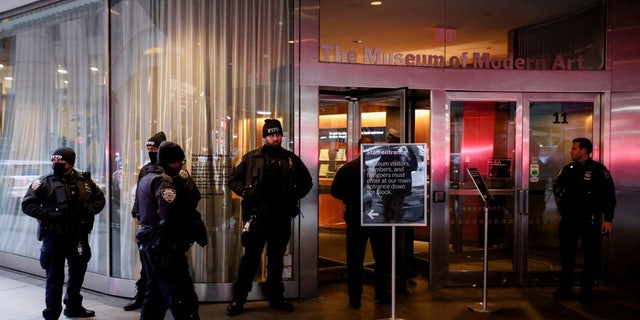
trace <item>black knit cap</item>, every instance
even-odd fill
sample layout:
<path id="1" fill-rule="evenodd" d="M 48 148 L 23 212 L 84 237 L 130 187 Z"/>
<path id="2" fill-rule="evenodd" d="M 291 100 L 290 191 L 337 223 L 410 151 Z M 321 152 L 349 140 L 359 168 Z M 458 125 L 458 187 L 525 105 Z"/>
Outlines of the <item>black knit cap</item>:
<path id="1" fill-rule="evenodd" d="M 148 139 L 146 144 L 147 146 L 158 147 L 162 142 L 167 140 L 166 136 L 164 132 L 160 131 L 161 132 L 158 132 Z"/>
<path id="2" fill-rule="evenodd" d="M 160 144 L 157 157 L 158 163 L 162 165 L 167 165 L 172 163 L 179 162 L 185 160 L 185 154 L 182 148 L 177 144 L 173 142 L 169 141 L 165 141 Z"/>
<path id="3" fill-rule="evenodd" d="M 280 121 L 276 119 L 265 119 L 262 131 L 262 134 L 263 138 L 269 135 L 278 133 L 282 135 L 283 131 Z"/>
<path id="4" fill-rule="evenodd" d="M 63 160 L 72 166 L 74 166 L 76 158 L 76 155 L 73 149 L 69 147 L 60 147 L 53 152 L 51 156 L 51 160 L 57 159 L 61 159 Z"/>

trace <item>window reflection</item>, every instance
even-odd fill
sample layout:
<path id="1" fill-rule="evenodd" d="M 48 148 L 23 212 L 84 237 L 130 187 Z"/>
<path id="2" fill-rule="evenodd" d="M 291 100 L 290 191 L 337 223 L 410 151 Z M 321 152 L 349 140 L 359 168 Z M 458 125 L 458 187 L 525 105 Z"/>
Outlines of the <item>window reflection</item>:
<path id="1" fill-rule="evenodd" d="M 64 2 L 0 22 L 0 84 L 2 92 L 0 119 L 0 251 L 38 259 L 40 245 L 35 238 L 36 222 L 20 212 L 20 200 L 32 179 L 51 170 L 49 156 L 52 150 L 63 145 L 73 147 L 78 155 L 76 168 L 91 171 L 93 177 L 109 196 L 109 206 L 98 217 L 91 240 L 93 255 L 89 267 L 90 271 L 115 277 L 134 278 L 139 277 L 139 262 L 135 240 L 136 227 L 131 216 L 138 171 L 148 160 L 145 142 L 156 131 L 165 131 L 168 139 L 181 145 L 187 155 L 185 167 L 190 171 L 203 196 L 199 209 L 209 230 L 209 244 L 205 249 L 195 248 L 190 251 L 195 282 L 233 282 L 242 250 L 239 238 L 239 199 L 228 190 L 226 181 L 233 164 L 244 153 L 262 144 L 261 127 L 265 118 L 278 118 L 285 128 L 283 146 L 291 149 L 293 145 L 292 92 L 292 1 L 281 0 L 265 3 L 248 0 L 202 1 L 194 0 L 157 1 L 147 0 L 122 1 L 77 0 Z"/>
<path id="2" fill-rule="evenodd" d="M 319 59 L 323 62 L 458 68 L 540 70 L 595 70 L 604 68 L 604 7 L 601 0 L 582 1 L 528 0 L 511 4 L 500 1 L 489 2 L 440 0 L 434 1 L 418 1 L 404 0 L 384 1 L 382 5 L 374 6 L 367 1 L 320 0 L 320 28 Z"/>
<path id="3" fill-rule="evenodd" d="M 32 180 L 51 171 L 49 159 L 52 151 L 61 146 L 73 147 L 77 155 L 75 169 L 90 171 L 93 179 L 105 191 L 107 182 L 105 157 L 107 93 L 105 80 L 107 67 L 105 6 L 103 1 L 79 0 L 48 8 L 50 15 L 31 14 L 4 21 L 0 25 L 0 31 L 4 36 L 0 41 L 0 84 L 2 88 L 1 109 L 0 116 L 2 128 L 0 141 L 0 251 L 38 259 L 40 243 L 36 239 L 37 221 L 21 213 L 20 202 Z M 107 274 L 107 207 L 96 218 L 96 223 L 90 237 L 93 258 L 89 261 L 88 271 Z"/>
<path id="4" fill-rule="evenodd" d="M 194 179 L 202 195 L 198 208 L 209 231 L 209 243 L 205 248 L 193 247 L 190 254 L 194 282 L 234 282 L 242 250 L 239 237 L 241 226 L 236 219 L 240 216 L 240 199 L 229 191 L 226 183 L 233 164 L 245 153 L 262 144 L 261 129 L 265 118 L 279 118 L 284 128 L 283 147 L 292 147 L 292 123 L 291 34 L 291 2 L 284 0 L 261 2 L 246 0 L 201 1 L 196 0 L 162 1 L 114 1 L 111 8 L 112 92 L 110 160 L 122 165 L 112 190 L 119 203 L 111 214 L 120 223 L 112 228 L 113 268 L 115 277 L 138 278 L 139 262 L 134 240 L 135 226 L 130 215 L 138 171 L 148 160 L 144 142 L 155 132 L 164 131 L 168 140 L 181 144 L 187 156 L 185 167 Z"/>

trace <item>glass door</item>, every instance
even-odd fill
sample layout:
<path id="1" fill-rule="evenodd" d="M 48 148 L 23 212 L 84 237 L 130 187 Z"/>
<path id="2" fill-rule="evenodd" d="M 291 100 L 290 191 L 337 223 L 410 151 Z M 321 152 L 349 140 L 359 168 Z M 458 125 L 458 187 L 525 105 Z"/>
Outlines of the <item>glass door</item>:
<path id="1" fill-rule="evenodd" d="M 319 145 L 318 174 L 319 188 L 318 192 L 319 232 L 319 269 L 320 281 L 333 281 L 344 277 L 346 266 L 346 243 L 345 234 L 346 228 L 343 216 L 343 203 L 330 195 L 331 183 L 338 169 L 347 162 L 355 158 L 358 139 L 363 135 L 373 136 L 375 143 L 389 143 L 408 142 L 416 137 L 422 142 L 428 142 L 428 93 L 412 91 L 410 108 L 407 103 L 407 90 L 399 89 L 385 89 L 322 88 L 320 92 L 319 113 Z M 401 267 L 412 273 L 414 268 L 413 259 L 414 249 L 424 257 L 428 256 L 428 245 L 414 244 L 414 239 L 426 239 L 428 233 L 423 228 L 416 233 L 412 227 L 399 232 L 401 251 L 406 259 L 399 259 Z M 374 262 L 370 247 L 366 248 L 365 267 L 373 267 Z M 409 119 L 420 120 L 420 124 L 406 125 Z"/>
<path id="2" fill-rule="evenodd" d="M 520 163 L 518 150 L 522 139 L 518 123 L 522 120 L 517 108 L 521 103 L 520 96 L 513 94 L 451 94 L 449 103 L 450 133 L 449 222 L 449 272 L 453 278 L 459 275 L 466 275 L 460 280 L 464 283 L 482 283 L 482 277 L 477 276 L 474 271 L 481 272 L 483 267 L 484 225 L 488 223 L 487 245 L 490 271 L 500 271 L 500 274 L 513 274 L 517 267 L 515 258 L 518 246 L 518 223 L 516 191 L 519 177 L 518 167 Z M 489 216 L 488 222 L 484 218 L 484 203 L 478 193 L 467 170 L 471 168 L 476 168 L 485 181 L 494 199 L 488 204 Z M 500 282 L 513 281 L 507 278 Z"/>
<path id="3" fill-rule="evenodd" d="M 600 128 L 599 95 L 591 94 L 447 93 L 450 126 L 449 179 L 449 225 L 448 284 L 480 284 L 483 265 L 484 227 L 488 223 L 488 284 L 500 285 L 534 283 L 554 283 L 559 269 L 559 259 L 556 228 L 559 218 L 551 190 L 553 179 L 563 165 L 570 161 L 569 152 L 572 138 L 586 137 L 594 141 L 594 158 L 598 159 L 599 132 Z M 476 168 L 487 184 L 494 198 L 488 205 L 489 217 L 484 220 L 484 204 L 467 172 L 467 168 Z"/>
<path id="4" fill-rule="evenodd" d="M 560 269 L 557 230 L 559 218 L 552 190 L 553 180 L 563 166 L 571 161 L 569 152 L 574 138 L 585 137 L 593 141 L 594 148 L 592 157 L 599 160 L 601 140 L 599 142 L 600 123 L 600 111 L 599 95 L 591 94 L 526 94 L 524 98 L 524 110 L 529 116 L 527 122 L 528 140 L 524 144 L 523 190 L 527 196 L 524 200 L 524 215 L 527 219 L 526 246 L 526 262 L 523 266 L 527 275 L 526 280 L 536 283 L 552 283 L 556 281 L 556 274 Z"/>

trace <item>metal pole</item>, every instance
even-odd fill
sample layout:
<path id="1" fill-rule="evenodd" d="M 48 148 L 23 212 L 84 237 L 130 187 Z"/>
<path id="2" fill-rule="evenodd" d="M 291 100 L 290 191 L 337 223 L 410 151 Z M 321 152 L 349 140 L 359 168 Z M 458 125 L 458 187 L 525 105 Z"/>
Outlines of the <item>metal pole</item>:
<path id="1" fill-rule="evenodd" d="M 377 320 L 405 320 L 401 318 L 396 318 L 395 314 L 396 310 L 396 281 L 395 277 L 396 273 L 396 265 L 395 261 L 396 253 L 396 248 L 395 250 L 396 242 L 395 238 L 396 236 L 396 226 L 392 224 L 392 247 L 391 266 L 392 264 L 391 271 L 391 318 L 381 318 Z"/>
<path id="2" fill-rule="evenodd" d="M 394 224 L 392 227 L 392 253 L 391 262 L 392 266 L 391 275 L 391 304 L 392 312 L 391 319 L 395 320 L 396 296 L 395 292 L 396 284 L 396 231 L 396 227 Z"/>
<path id="3" fill-rule="evenodd" d="M 488 216 L 488 206 L 485 200 L 484 213 L 484 237 L 483 260 L 483 312 L 487 312 L 487 285 L 488 263 L 488 223 L 489 225 Z"/>
<path id="4" fill-rule="evenodd" d="M 477 303 L 473 305 L 468 307 L 469 310 L 478 312 L 487 313 L 497 312 L 501 309 L 492 305 L 490 307 L 487 301 L 487 289 L 488 267 L 488 223 L 489 225 L 488 216 L 488 201 L 485 201 L 484 212 L 484 234 L 483 263 L 483 298 L 481 303 Z"/>

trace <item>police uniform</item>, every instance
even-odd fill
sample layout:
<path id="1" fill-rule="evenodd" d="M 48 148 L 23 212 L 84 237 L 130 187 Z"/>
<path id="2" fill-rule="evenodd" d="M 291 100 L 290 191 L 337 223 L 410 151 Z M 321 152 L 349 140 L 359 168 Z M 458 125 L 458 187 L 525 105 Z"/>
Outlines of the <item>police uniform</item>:
<path id="1" fill-rule="evenodd" d="M 356 308 L 360 308 L 364 274 L 363 266 L 365 253 L 368 239 L 371 243 L 371 248 L 375 262 L 374 281 L 375 299 L 380 302 L 390 302 L 390 297 L 388 281 L 391 268 L 391 235 L 390 228 L 377 226 L 371 227 L 362 227 L 360 206 L 361 196 L 361 171 L 360 156 L 341 167 L 337 172 L 331 186 L 331 192 L 332 196 L 343 201 L 345 205 L 344 212 L 344 219 L 346 224 L 347 268 L 347 273 L 349 304 Z"/>
<path id="2" fill-rule="evenodd" d="M 138 183 L 136 194 L 136 203 L 141 227 L 136 236 L 142 261 L 147 279 L 147 287 L 141 312 L 141 319 L 163 319 L 168 308 L 176 319 L 199 319 L 198 310 L 198 299 L 190 275 L 186 252 L 193 243 L 192 233 L 189 217 L 194 214 L 200 195 L 196 188 L 189 190 L 184 183 L 171 176 L 179 175 L 168 164 L 183 161 L 184 153 L 178 145 L 172 142 L 163 142 L 160 147 L 157 165 L 150 165 L 147 174 Z"/>
<path id="3" fill-rule="evenodd" d="M 583 162 L 573 162 L 565 166 L 555 179 L 553 187 L 561 215 L 561 220 L 558 227 L 559 243 L 562 269 L 560 279 L 560 286 L 555 295 L 561 298 L 569 298 L 572 294 L 573 276 L 575 265 L 577 243 L 580 239 L 583 248 L 584 262 L 580 282 L 580 298 L 584 301 L 592 300 L 592 286 L 600 268 L 602 248 L 602 237 L 601 230 L 603 219 L 606 223 L 612 221 L 616 201 L 614 184 L 611 176 L 606 167 L 590 158 Z"/>
<path id="4" fill-rule="evenodd" d="M 64 314 L 69 317 L 87 317 L 94 316 L 94 312 L 83 307 L 80 292 L 91 253 L 88 241 L 88 235 L 93 228 L 94 216 L 104 208 L 105 202 L 104 194 L 91 179 L 89 174 L 73 170 L 68 174 L 54 173 L 43 176 L 35 180 L 27 191 L 22 202 L 22 209 L 24 213 L 39 220 L 38 239 L 42 241 L 40 260 L 41 267 L 46 270 L 46 307 L 43 311 L 43 318 L 48 319 L 58 319 L 62 309 L 62 295 L 64 284 L 65 259 L 68 263 L 69 271 L 68 285 L 64 301 L 65 305 Z M 60 157 L 73 167 L 75 160 L 75 154 L 71 148 L 60 148 L 55 151 L 52 157 Z"/>
<path id="5" fill-rule="evenodd" d="M 142 306 L 146 290 L 146 281 L 147 283 L 146 273 L 143 265 L 139 276 L 141 277 L 136 282 L 136 294 L 131 302 L 123 307 L 125 311 L 130 311 L 138 309 Z M 138 182 L 148 173 L 150 167 L 157 162 L 157 152 L 148 151 L 150 161 L 141 168 L 138 174 Z M 158 148 L 162 142 L 166 141 L 166 136 L 164 132 L 160 131 L 155 134 L 147 140 L 146 146 Z M 139 219 L 139 214 L 137 211 L 138 206 L 134 203 L 133 209 L 131 213 L 133 219 Z"/>
<path id="6" fill-rule="evenodd" d="M 261 260 L 263 249 L 267 245 L 267 283 L 270 306 L 281 310 L 290 311 L 294 308 L 284 298 L 284 285 L 282 281 L 283 259 L 291 233 L 291 219 L 300 213 L 298 203 L 312 188 L 312 180 L 309 171 L 297 155 L 280 147 L 270 147 L 265 145 L 244 155 L 230 175 L 229 186 L 234 193 L 243 197 L 242 204 L 242 221 L 245 226 L 242 236 L 242 244 L 245 250 L 240 262 L 237 279 L 233 286 L 233 300 L 227 309 L 229 315 L 236 315 L 242 312 L 244 303 L 251 288 Z M 278 120 L 267 119 L 263 128 L 263 137 L 275 133 L 283 133 Z"/>

